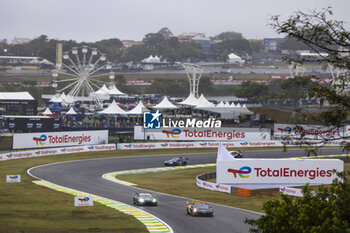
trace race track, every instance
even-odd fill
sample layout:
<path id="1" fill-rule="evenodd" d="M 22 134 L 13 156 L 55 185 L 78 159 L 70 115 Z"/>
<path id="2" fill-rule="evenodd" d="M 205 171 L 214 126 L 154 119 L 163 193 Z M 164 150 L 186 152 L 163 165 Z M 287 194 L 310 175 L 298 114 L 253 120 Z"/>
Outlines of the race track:
<path id="1" fill-rule="evenodd" d="M 116 171 L 146 168 L 160 167 L 164 166 L 164 161 L 178 155 L 156 155 L 154 156 L 135 156 L 84 160 L 44 165 L 30 169 L 30 174 L 35 177 L 63 186 L 104 197 L 132 205 L 132 196 L 134 191 L 140 191 L 140 189 L 115 183 L 102 178 L 103 174 Z M 186 202 L 188 199 L 162 194 L 157 194 L 159 206 L 155 207 L 139 207 L 164 221 L 177 233 L 191 233 L 204 232 L 211 233 L 215 232 L 220 233 L 241 233 L 248 232 L 249 226 L 243 223 L 244 218 L 258 218 L 260 214 L 219 205 L 210 204 L 215 210 L 215 217 L 211 218 L 205 217 L 191 217 L 186 214 Z M 267 151 L 245 152 L 245 158 L 282 158 L 304 156 L 304 150 L 293 150 L 289 149 L 287 152 L 277 151 Z M 199 154 L 187 154 L 182 156 L 189 158 L 189 164 L 203 164 L 216 162 L 216 153 L 203 153 Z M 338 154 L 342 152 L 338 149 L 325 149 L 319 154 Z"/>

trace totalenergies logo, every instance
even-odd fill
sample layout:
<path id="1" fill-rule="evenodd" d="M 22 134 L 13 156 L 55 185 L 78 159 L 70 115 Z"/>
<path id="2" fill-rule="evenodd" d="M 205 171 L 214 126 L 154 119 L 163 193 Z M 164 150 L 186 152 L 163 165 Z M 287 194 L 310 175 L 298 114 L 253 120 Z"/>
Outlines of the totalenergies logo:
<path id="1" fill-rule="evenodd" d="M 169 144 L 167 143 L 162 143 L 161 146 L 164 147 L 168 147 Z"/>
<path id="2" fill-rule="evenodd" d="M 43 145 L 41 146 L 45 145 L 45 142 L 47 138 L 47 136 L 43 134 L 44 135 L 41 135 L 38 139 L 37 137 L 33 137 L 33 139 L 36 143 L 36 145 L 41 144 L 39 145 Z"/>
<path id="3" fill-rule="evenodd" d="M 124 145 L 124 147 L 129 149 L 132 148 L 132 144 L 127 144 L 129 145 Z"/>
<path id="4" fill-rule="evenodd" d="M 8 158 L 12 158 L 13 156 L 13 154 L 11 153 L 7 155 Z"/>
<path id="5" fill-rule="evenodd" d="M 93 146 L 88 146 L 89 151 L 90 150 L 94 150 L 96 148 Z"/>
<path id="6" fill-rule="evenodd" d="M 16 175 L 12 176 L 10 176 L 8 177 L 12 180 L 17 180 L 19 177 Z"/>
<path id="7" fill-rule="evenodd" d="M 78 198 L 78 200 L 82 203 L 88 203 L 89 201 L 89 197 L 84 197 L 82 198 Z"/>
<path id="8" fill-rule="evenodd" d="M 240 177 L 241 178 L 249 178 L 249 175 L 247 174 L 250 174 L 252 170 L 249 166 L 245 166 L 241 167 L 238 171 L 237 169 L 233 169 L 229 168 L 227 171 L 231 173 L 233 173 L 234 178 L 237 178 L 237 173 Z"/>
<path id="9" fill-rule="evenodd" d="M 39 151 L 35 151 L 36 156 L 37 155 L 40 155 L 41 152 Z"/>
<path id="10" fill-rule="evenodd" d="M 205 147 L 208 145 L 205 141 L 204 143 L 200 143 L 200 146 Z"/>
<path id="11" fill-rule="evenodd" d="M 168 139 L 171 135 L 172 138 L 179 138 L 179 136 L 177 135 L 181 134 L 181 130 L 178 128 L 173 129 L 172 131 L 164 130 L 161 132 L 164 133 L 168 136 L 167 137 Z"/>
<path id="12" fill-rule="evenodd" d="M 283 135 L 283 133 L 287 134 L 291 134 L 292 128 L 289 126 L 285 127 L 284 129 L 282 128 L 278 128 L 278 130 L 280 130 Z"/>
<path id="13" fill-rule="evenodd" d="M 243 142 L 245 143 L 239 143 L 243 146 L 248 146 L 248 142 Z"/>

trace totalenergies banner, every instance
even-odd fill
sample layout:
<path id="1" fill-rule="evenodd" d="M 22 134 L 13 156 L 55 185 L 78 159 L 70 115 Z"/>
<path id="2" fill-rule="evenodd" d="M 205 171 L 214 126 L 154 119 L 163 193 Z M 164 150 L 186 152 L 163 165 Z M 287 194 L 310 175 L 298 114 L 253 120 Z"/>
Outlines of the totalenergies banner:
<path id="1" fill-rule="evenodd" d="M 274 136 L 278 138 L 301 138 L 301 135 L 303 138 L 310 139 L 338 139 L 344 135 L 349 135 L 347 132 L 348 127 L 340 128 L 330 127 L 326 127 L 318 125 L 303 125 L 283 124 L 275 124 L 274 127 Z"/>
<path id="2" fill-rule="evenodd" d="M 77 153 L 82 152 L 104 151 L 109 150 L 116 150 L 116 145 L 114 144 L 103 144 L 101 145 L 77 146 L 78 147 L 65 147 L 48 149 L 34 150 L 11 152 L 0 154 L 0 161 L 12 159 L 16 159 L 32 157 L 45 156 L 61 154 Z"/>
<path id="3" fill-rule="evenodd" d="M 269 130 L 256 128 L 229 128 L 225 127 L 221 128 L 172 128 L 150 129 L 145 129 L 141 126 L 134 126 L 134 140 L 145 140 L 149 137 L 149 140 L 165 140 L 196 141 L 249 141 L 266 140 L 270 140 L 270 134 Z"/>
<path id="4" fill-rule="evenodd" d="M 30 148 L 60 147 L 69 146 L 80 146 L 85 145 L 104 144 L 108 143 L 108 130 L 95 130 L 93 131 L 72 131 L 50 132 L 30 133 L 14 134 L 13 139 L 13 149 Z"/>
<path id="5" fill-rule="evenodd" d="M 304 142 L 298 141 L 293 141 L 287 140 L 289 141 L 251 141 L 229 142 L 223 142 L 222 144 L 226 147 L 234 147 L 238 148 L 253 147 L 281 147 L 286 146 L 288 147 L 317 145 L 318 146 L 336 146 L 336 147 L 344 145 L 344 143 L 350 143 L 350 141 L 334 140 L 336 141 L 312 141 L 312 140 Z M 176 142 L 146 143 L 117 143 L 117 149 L 123 150 L 134 149 L 160 149 L 183 148 L 216 148 L 219 146 L 219 142 L 202 142 Z"/>
<path id="6" fill-rule="evenodd" d="M 217 168 L 217 183 L 228 184 L 240 183 L 268 184 L 304 184 L 308 183 L 313 184 L 331 184 L 336 175 L 332 172 L 335 168 L 339 172 L 344 171 L 344 165 L 342 160 L 336 159 L 314 159 L 310 160 L 306 159 L 305 160 L 277 159 L 238 159 L 234 161 L 218 161 Z"/>
<path id="7" fill-rule="evenodd" d="M 213 191 L 217 191 L 222 192 L 231 193 L 231 187 L 230 185 L 226 185 L 215 183 L 213 183 L 201 180 L 197 177 L 196 180 L 196 185 L 202 188 L 207 189 Z"/>

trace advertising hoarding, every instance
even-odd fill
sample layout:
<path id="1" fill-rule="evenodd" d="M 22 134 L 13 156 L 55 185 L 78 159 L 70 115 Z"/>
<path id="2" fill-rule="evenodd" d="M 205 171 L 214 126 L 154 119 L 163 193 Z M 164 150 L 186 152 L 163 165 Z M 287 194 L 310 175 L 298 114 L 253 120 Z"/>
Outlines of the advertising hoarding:
<path id="1" fill-rule="evenodd" d="M 251 141 L 229 142 L 221 142 L 226 147 L 246 148 L 253 147 L 281 147 L 285 146 L 289 147 L 298 146 L 309 146 L 310 144 L 320 146 L 333 146 L 335 147 L 343 145 L 345 143 L 350 143 L 350 141 L 337 140 L 331 141 L 308 141 L 307 143 L 303 143 L 299 141 Z M 117 150 L 148 149 L 156 149 L 179 148 L 215 148 L 219 146 L 219 142 L 211 141 L 202 141 L 200 142 L 170 142 L 154 143 L 150 142 L 142 143 L 117 143 Z"/>
<path id="2" fill-rule="evenodd" d="M 93 206 L 93 197 L 74 197 L 74 206 Z"/>
<path id="3" fill-rule="evenodd" d="M 266 140 L 270 140 L 270 132 L 268 129 L 250 128 L 230 128 L 226 127 L 218 128 L 172 128 L 150 129 L 145 129 L 141 126 L 134 126 L 134 140 L 145 140 L 149 137 L 149 140 L 167 140 L 174 141 L 178 140 L 183 141 L 251 141 Z"/>
<path id="4" fill-rule="evenodd" d="M 21 181 L 21 175 L 6 175 L 6 182 L 9 183 L 20 183 Z"/>
<path id="5" fill-rule="evenodd" d="M 342 172 L 344 168 L 343 161 L 338 159 L 311 159 L 313 160 L 303 159 L 296 160 L 286 159 L 238 159 L 234 161 L 218 161 L 217 168 L 217 183 L 224 184 L 244 183 L 245 184 L 304 184 L 308 183 L 313 184 L 331 184 L 336 175 L 332 172 L 335 168 L 338 172 Z"/>
<path id="6" fill-rule="evenodd" d="M 275 124 L 274 127 L 274 136 L 278 138 L 301 138 L 302 135 L 304 137 L 302 138 L 311 139 L 338 139 L 343 136 L 344 131 L 343 127 L 338 129 L 334 127 L 326 127 L 318 125 L 304 125 L 284 124 Z"/>
<path id="7" fill-rule="evenodd" d="M 45 156 L 61 154 L 66 154 L 84 152 L 102 151 L 111 150 L 116 150 L 116 145 L 114 144 L 104 144 L 100 145 L 90 145 L 86 146 L 70 147 L 50 148 L 46 149 L 34 150 L 22 151 L 3 153 L 5 154 L 0 154 L 0 161 L 14 159 L 28 158 L 31 157 Z"/>
<path id="8" fill-rule="evenodd" d="M 55 147 L 76 146 L 89 145 L 100 144 L 104 144 L 108 143 L 108 130 L 96 130 L 92 131 L 72 131 L 50 132 L 26 133 L 14 134 L 13 139 L 13 149 L 30 148 L 38 148 Z"/>

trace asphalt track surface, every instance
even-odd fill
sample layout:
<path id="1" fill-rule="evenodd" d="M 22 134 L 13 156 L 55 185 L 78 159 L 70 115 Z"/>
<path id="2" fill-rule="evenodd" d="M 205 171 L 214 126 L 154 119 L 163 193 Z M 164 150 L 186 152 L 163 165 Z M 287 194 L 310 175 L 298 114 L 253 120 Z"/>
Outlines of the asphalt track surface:
<path id="1" fill-rule="evenodd" d="M 30 170 L 30 174 L 36 177 L 53 183 L 59 185 L 104 197 L 132 205 L 132 198 L 133 192 L 140 191 L 140 189 L 115 183 L 102 178 L 103 174 L 116 171 L 147 168 L 160 167 L 164 166 L 164 161 L 177 155 L 155 155 L 153 156 L 134 156 L 84 160 L 67 162 L 50 164 L 36 167 Z M 209 204 L 215 209 L 215 217 L 192 217 L 186 214 L 186 201 L 189 199 L 158 193 L 156 193 L 159 203 L 157 207 L 139 207 L 164 221 L 172 228 L 175 233 L 195 233 L 199 232 L 218 233 L 243 233 L 249 231 L 249 226 L 243 223 L 244 218 L 257 218 L 262 215 L 257 213 L 215 204 Z M 305 156 L 305 150 L 294 150 L 290 149 L 286 152 L 280 151 L 265 151 L 245 152 L 245 158 L 283 158 Z M 216 153 L 183 154 L 182 156 L 189 158 L 189 164 L 203 164 L 216 162 Z M 342 152 L 338 149 L 323 149 L 319 155 L 338 154 Z"/>

